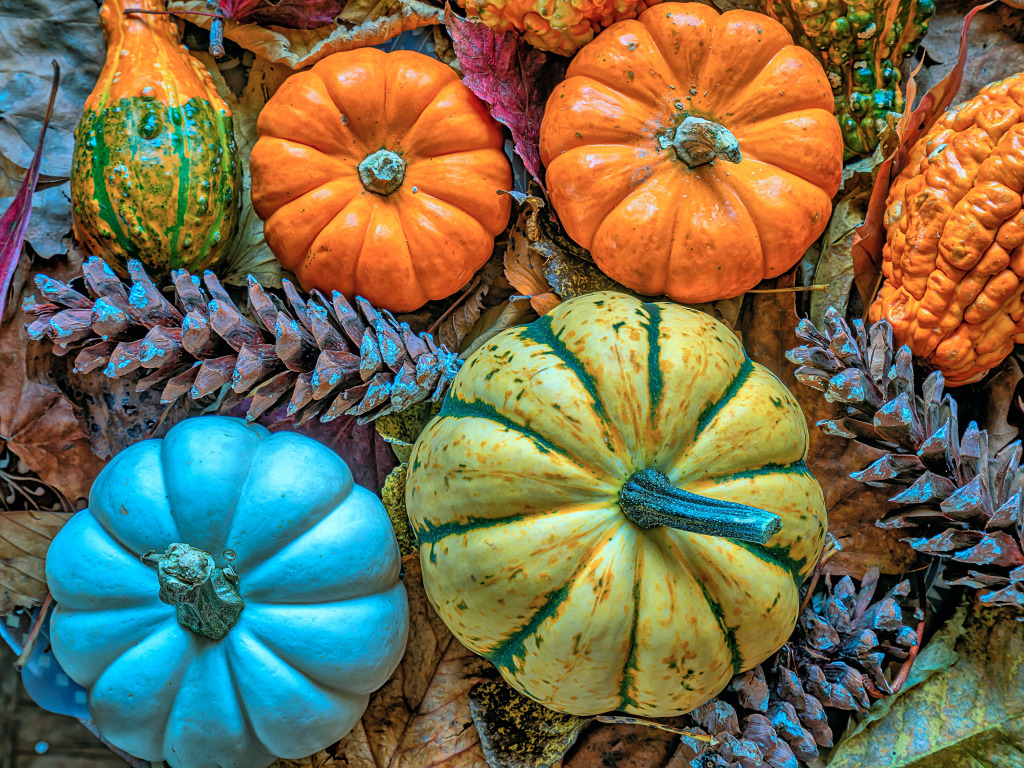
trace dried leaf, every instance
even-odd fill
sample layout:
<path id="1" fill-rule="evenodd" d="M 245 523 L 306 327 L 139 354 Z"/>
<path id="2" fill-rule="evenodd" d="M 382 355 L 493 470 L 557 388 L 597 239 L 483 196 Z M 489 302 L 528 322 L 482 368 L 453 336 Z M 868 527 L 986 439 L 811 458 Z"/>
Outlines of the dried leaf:
<path id="1" fill-rule="evenodd" d="M 59 83 L 59 68 L 57 62 L 53 61 L 53 78 L 47 110 L 44 117 L 35 154 L 19 190 L 13 201 L 0 218 L 0 323 L 6 315 L 6 303 L 14 273 L 22 253 L 22 247 L 32 208 L 32 199 L 40 171 L 45 133 L 51 117 Z"/>
<path id="2" fill-rule="evenodd" d="M 882 252 L 886 239 L 884 221 L 887 194 L 892 182 L 905 167 L 910 151 L 920 136 L 928 130 L 952 102 L 960 86 L 968 53 L 966 38 L 973 18 L 981 10 L 993 4 L 996 0 L 992 0 L 987 4 L 975 7 L 964 17 L 957 62 L 947 76 L 928 91 L 913 111 L 908 109 L 901 117 L 894 132 L 893 142 L 896 146 L 886 160 L 878 166 L 873 189 L 867 207 L 864 223 L 855 230 L 852 246 L 852 256 L 856 284 L 865 306 L 869 305 L 873 299 L 881 271 Z M 912 104 L 916 94 L 916 84 L 912 76 L 907 82 L 905 98 L 908 104 Z"/>
<path id="3" fill-rule="evenodd" d="M 467 340 L 472 339 L 459 355 L 464 361 L 485 343 L 499 333 L 527 321 L 532 315 L 530 304 L 523 300 L 518 301 L 507 301 L 489 311 L 470 335 Z"/>
<path id="4" fill-rule="evenodd" d="M 799 345 L 794 329 L 798 321 L 795 292 L 747 295 L 740 323 L 743 344 L 751 358 L 770 369 L 790 390 L 801 406 L 808 423 L 809 434 L 808 467 L 822 487 L 829 520 L 829 530 L 840 544 L 842 550 L 828 561 L 827 572 L 861 578 L 869 568 L 876 567 L 885 574 L 906 572 L 917 562 L 917 556 L 896 531 L 877 529 L 874 523 L 891 507 L 889 490 L 865 486 L 848 476 L 882 456 L 882 452 L 858 442 L 828 435 L 816 427 L 817 422 L 836 417 L 841 406 L 826 401 L 819 392 L 797 382 L 794 374 L 795 368 L 784 359 L 785 351 Z M 795 283 L 795 272 L 791 271 L 775 281 L 776 287 L 792 287 Z"/>
<path id="5" fill-rule="evenodd" d="M 481 746 L 490 768 L 549 768 L 560 760 L 575 742 L 580 732 L 591 719 L 555 712 L 520 694 L 502 680 L 485 680 L 476 684 L 469 692 L 471 714 L 480 737 Z"/>
<path id="6" fill-rule="evenodd" d="M 64 74 L 44 142 L 42 172 L 52 178 L 69 176 L 72 162 L 75 129 L 81 116 L 84 103 L 95 84 L 105 58 L 105 41 L 97 20 L 98 4 L 92 0 L 18 0 L 0 3 L 0 49 L 13 54 L 0 57 L 0 92 L 3 100 L 0 109 L 0 154 L 18 167 L 27 168 L 31 163 L 46 111 L 52 75 L 50 62 L 56 58 Z M 44 189 L 37 183 L 32 215 L 25 238 L 37 255 L 45 258 L 66 253 L 65 238 L 70 242 L 71 224 L 71 206 L 68 188 L 60 186 Z M 16 194 L 16 188 L 0 193 L 0 197 Z"/>
<path id="7" fill-rule="evenodd" d="M 405 500 L 407 472 L 408 464 L 404 463 L 394 469 L 387 477 L 381 491 L 382 502 L 389 515 L 397 537 L 400 551 L 403 556 L 417 553 L 414 537 L 409 520 Z"/>
<path id="8" fill-rule="evenodd" d="M 19 311 L 0 328 L 0 437 L 8 441 L 9 448 L 46 484 L 61 492 L 71 502 L 87 497 L 93 481 L 104 464 L 90 449 L 89 437 L 73 405 L 55 384 L 54 366 L 63 365 L 51 354 L 48 343 L 28 341 L 23 324 L 33 319 Z M 57 279 L 67 279 L 81 264 L 77 259 L 60 271 L 48 263 L 46 271 Z M 15 277 L 15 287 L 31 285 L 28 266 L 23 263 Z M 19 306 L 20 302 L 12 301 L 12 306 Z"/>
<path id="9" fill-rule="evenodd" d="M 330 24 L 347 4 L 342 0 L 278 0 L 274 3 L 270 0 L 219 0 L 218 4 L 220 11 L 228 18 L 240 23 L 249 23 L 279 26 L 298 29 L 312 29 Z"/>
<path id="10" fill-rule="evenodd" d="M 470 712 L 469 691 L 491 665 L 457 642 L 434 612 L 424 592 L 418 555 L 404 557 L 404 582 L 409 595 L 410 613 L 410 637 L 405 656 L 392 678 L 371 697 L 366 713 L 353 731 L 326 752 L 327 761 L 313 764 L 327 768 L 485 768 L 486 764 Z"/>
<path id="11" fill-rule="evenodd" d="M 613 766 L 617 768 L 651 768 L 665 766 L 673 756 L 680 737 L 675 733 L 638 724 L 605 724 L 594 722 L 584 729 L 563 762 L 563 768 L 596 768 L 600 766 Z M 689 724 L 684 718 L 672 718 L 669 722 L 683 727 Z M 690 765 L 681 765 L 677 768 L 690 768 Z"/>
<path id="12" fill-rule="evenodd" d="M 555 84 L 563 79 L 567 63 L 566 59 L 539 51 L 528 44 L 512 30 L 500 36 L 481 22 L 458 17 L 448 4 L 445 11 L 444 22 L 451 36 L 463 76 L 463 82 L 482 100 L 487 103 L 494 118 L 508 127 L 514 139 L 515 151 L 538 184 L 542 184 L 539 142 L 540 126 L 546 100 Z"/>
<path id="13" fill-rule="evenodd" d="M 0 198 L 13 196 L 17 194 L 29 170 L 10 160 L 0 152 Z M 65 176 L 52 176 L 39 173 L 35 187 L 35 191 L 37 192 L 67 183 L 70 179 Z"/>
<path id="14" fill-rule="evenodd" d="M 0 511 L 0 617 L 10 614 L 17 608 L 31 608 L 41 603 L 47 593 L 45 577 L 45 556 L 52 539 L 69 518 L 70 514 L 44 511 Z"/>
<path id="15" fill-rule="evenodd" d="M 824 236 L 821 254 L 815 269 L 814 282 L 825 286 L 826 290 L 813 292 L 810 299 L 809 318 L 817 327 L 822 327 L 825 311 L 833 306 L 841 315 L 845 315 L 854 279 L 852 244 L 856 228 L 863 223 L 869 195 L 866 190 L 859 190 L 841 200 L 836 206 Z"/>
<path id="16" fill-rule="evenodd" d="M 615 290 L 629 293 L 627 289 L 605 275 L 591 262 L 584 260 L 565 251 L 558 250 L 550 255 L 544 266 L 544 274 L 547 281 L 562 300 L 566 300 L 589 293 L 607 290 Z"/>
<path id="17" fill-rule="evenodd" d="M 949 668 L 930 677 L 894 702 L 887 714 L 841 744 L 829 764 L 831 768 L 1006 768 L 1019 765 L 1024 749 L 1024 624 L 1009 610 L 975 610 L 968 615 L 963 632 L 954 646 L 959 660 Z"/>
<path id="18" fill-rule="evenodd" d="M 285 65 L 293 69 L 308 67 L 333 53 L 381 44 L 405 31 L 442 23 L 442 11 L 421 0 L 386 0 L 374 9 L 378 15 L 356 24 L 342 22 L 309 30 L 263 27 L 256 24 L 240 24 L 234 21 L 225 22 L 224 37 L 270 62 Z M 171 0 L 168 4 L 169 10 L 209 30 L 212 21 L 209 17 L 189 15 L 191 11 L 208 12 L 205 0 Z"/>
<path id="19" fill-rule="evenodd" d="M 546 259 L 543 250 L 534 246 L 540 235 L 536 219 L 537 211 L 544 203 L 538 198 L 528 198 L 528 200 L 536 200 L 539 205 L 528 205 L 524 207 L 516 223 L 509 232 L 509 242 L 504 259 L 504 274 L 509 283 L 523 295 L 529 297 L 531 306 L 541 317 L 561 302 L 548 283 L 544 273 Z"/>
<path id="20" fill-rule="evenodd" d="M 495 283 L 502 278 L 502 260 L 492 256 L 473 280 L 478 286 L 464 299 L 460 297 L 460 303 L 440 323 L 436 329 L 436 337 L 440 343 L 452 350 L 461 350 L 466 344 L 466 339 L 471 333 L 485 311 L 500 303 L 508 291 L 497 291 Z"/>

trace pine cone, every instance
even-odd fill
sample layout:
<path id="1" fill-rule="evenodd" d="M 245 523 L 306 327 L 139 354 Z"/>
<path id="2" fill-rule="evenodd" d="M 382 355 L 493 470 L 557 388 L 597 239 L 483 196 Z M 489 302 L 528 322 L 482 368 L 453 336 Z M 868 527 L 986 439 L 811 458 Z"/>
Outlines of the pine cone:
<path id="1" fill-rule="evenodd" d="M 896 686 L 885 677 L 884 668 L 891 660 L 912 660 L 919 646 L 922 612 L 917 608 L 918 632 L 903 624 L 901 605 L 909 591 L 909 582 L 901 582 L 884 597 L 872 604 L 879 574 L 875 568 L 867 574 L 858 593 L 850 576 L 842 578 L 832 590 L 817 593 L 802 615 L 790 640 L 771 660 L 733 678 L 724 693 L 690 713 L 697 733 L 712 734 L 719 743 L 713 747 L 684 737 L 683 744 L 689 755 L 691 768 L 796 768 L 819 757 L 819 748 L 833 747 L 834 739 L 827 713 L 867 710 L 872 698 L 892 694 Z"/>
<path id="2" fill-rule="evenodd" d="M 254 419 L 289 396 L 287 412 L 303 422 L 318 416 L 324 422 L 349 413 L 362 423 L 405 409 L 421 401 L 442 398 L 462 363 L 457 356 L 426 333 L 415 334 L 408 325 L 356 296 L 357 312 L 341 293 L 334 292 L 330 300 L 316 290 L 305 300 L 291 283 L 283 280 L 284 299 L 266 291 L 250 276 L 248 296 L 252 317 L 242 313 L 213 273 L 207 271 L 201 280 L 181 269 L 173 273 L 176 304 L 165 299 L 137 260 L 127 265 L 133 283 L 129 290 L 101 258 L 91 257 L 82 268 L 89 297 L 60 281 L 39 275 L 35 281 L 47 304 L 26 298 L 24 310 L 39 317 L 26 328 L 31 339 L 51 338 L 57 356 L 78 350 L 74 370 L 83 374 L 101 368 L 107 376 L 120 377 L 141 370 L 137 392 L 162 384 L 162 402 L 170 403 L 185 395 L 198 399 L 230 386 L 233 395 L 220 402 L 222 412 L 249 396 L 253 398 L 246 417 Z"/>
<path id="3" fill-rule="evenodd" d="M 930 373 L 916 394 L 912 356 L 906 345 L 894 353 L 892 328 L 883 320 L 866 331 L 862 322 L 854 321 L 854 330 L 833 308 L 826 313 L 824 333 L 802 319 L 795 332 L 806 344 L 787 353 L 788 360 L 799 365 L 795 376 L 803 383 L 825 393 L 825 399 L 845 405 L 846 416 L 817 423 L 827 434 L 854 439 L 887 451 L 886 455 L 852 477 L 870 485 L 903 487 L 890 501 L 899 506 L 878 523 L 879 527 L 905 529 L 911 536 L 905 540 L 918 552 L 947 561 L 946 581 L 982 590 L 978 596 L 984 603 L 1024 607 L 1024 552 L 1021 545 L 1021 527 L 1024 522 L 1022 448 L 1018 439 L 993 454 L 988 448 L 988 433 L 972 421 L 960 437 L 956 401 L 944 392 L 941 372 Z"/>

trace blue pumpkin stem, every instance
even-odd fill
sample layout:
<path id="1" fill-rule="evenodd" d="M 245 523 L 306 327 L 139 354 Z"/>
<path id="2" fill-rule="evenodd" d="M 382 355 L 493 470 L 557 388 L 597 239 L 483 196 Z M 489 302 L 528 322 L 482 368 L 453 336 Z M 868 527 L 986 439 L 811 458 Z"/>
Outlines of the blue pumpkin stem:
<path id="1" fill-rule="evenodd" d="M 676 487 L 664 473 L 651 467 L 634 473 L 624 485 L 619 494 L 619 505 L 624 515 L 643 530 L 663 526 L 704 535 L 717 536 L 760 544 L 764 544 L 781 529 L 781 517 L 758 508 L 695 494 Z"/>
<path id="2" fill-rule="evenodd" d="M 147 553 L 141 557 L 143 563 L 157 569 L 159 585 L 159 599 L 169 605 L 176 606 L 176 615 L 180 624 L 195 633 L 212 640 L 222 640 L 237 622 L 244 605 L 238 590 L 238 578 L 231 567 L 218 568 L 210 554 L 185 544 L 172 543 L 165 554 Z"/>

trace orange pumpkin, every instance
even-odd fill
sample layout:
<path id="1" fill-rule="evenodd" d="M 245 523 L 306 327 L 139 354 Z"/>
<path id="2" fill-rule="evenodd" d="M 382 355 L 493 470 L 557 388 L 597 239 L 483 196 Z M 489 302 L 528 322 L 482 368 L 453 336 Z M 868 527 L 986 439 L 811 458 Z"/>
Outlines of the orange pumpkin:
<path id="1" fill-rule="evenodd" d="M 977 381 L 1011 352 L 1015 343 L 1024 343 L 1024 213 L 1021 194 L 1024 189 L 1024 72 L 985 87 L 976 97 L 946 112 L 914 146 L 905 168 L 890 188 L 885 221 L 887 236 L 882 267 L 885 280 L 870 310 L 870 320 L 889 319 L 896 345 L 908 344 L 913 354 L 942 372 L 948 385 L 955 386 Z"/>
<path id="2" fill-rule="evenodd" d="M 511 173 L 500 130 L 485 108 L 446 64 L 416 52 L 364 49 L 330 55 L 309 70 L 292 75 L 266 104 L 258 120 L 258 140 L 251 153 L 252 198 L 255 211 L 263 220 L 266 241 L 283 267 L 293 272 L 306 290 L 339 291 L 349 297 L 360 295 L 379 307 L 395 311 L 412 311 L 429 300 L 447 297 L 463 287 L 492 254 L 494 237 L 506 227 L 510 212 Z"/>
<path id="3" fill-rule="evenodd" d="M 795 45 L 781 23 L 747 10 L 719 14 L 707 6 L 691 3 L 664 3 L 608 28 L 581 50 L 547 103 L 539 138 L 550 200 L 570 236 L 589 251 L 602 272 L 635 291 L 650 295 L 665 294 L 679 302 L 702 302 L 735 296 L 793 266 L 825 228 L 841 178 L 843 145 L 828 79 L 814 55 Z"/>

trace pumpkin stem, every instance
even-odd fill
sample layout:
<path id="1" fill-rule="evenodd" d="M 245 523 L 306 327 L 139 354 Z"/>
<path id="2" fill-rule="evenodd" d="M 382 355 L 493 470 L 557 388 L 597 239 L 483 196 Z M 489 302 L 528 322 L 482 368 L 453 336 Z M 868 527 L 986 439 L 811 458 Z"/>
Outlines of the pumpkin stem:
<path id="1" fill-rule="evenodd" d="M 725 537 L 764 545 L 781 528 L 781 519 L 775 514 L 750 506 L 694 494 L 674 486 L 665 474 L 652 467 L 634 473 L 619 492 L 619 505 L 626 517 L 643 529 L 664 526 L 705 535 Z"/>
<path id="2" fill-rule="evenodd" d="M 366 157 L 357 167 L 359 176 L 364 188 L 371 192 L 384 196 L 390 195 L 401 186 L 405 178 L 406 162 L 396 153 L 386 149 L 381 149 Z"/>
<path id="3" fill-rule="evenodd" d="M 695 116 L 688 115 L 671 135 L 662 135 L 658 142 L 663 149 L 673 148 L 676 155 L 692 169 L 705 164 L 709 164 L 718 157 L 733 163 L 742 162 L 742 155 L 738 141 L 728 129 L 718 123 Z"/>
<path id="4" fill-rule="evenodd" d="M 195 633 L 212 640 L 219 640 L 225 637 L 238 620 L 244 604 L 237 587 L 239 579 L 230 566 L 223 569 L 216 567 L 214 560 L 208 553 L 181 543 L 172 543 L 165 554 L 146 553 L 141 559 L 144 564 L 157 568 L 159 584 L 159 599 L 169 605 L 176 606 L 178 622 Z"/>

